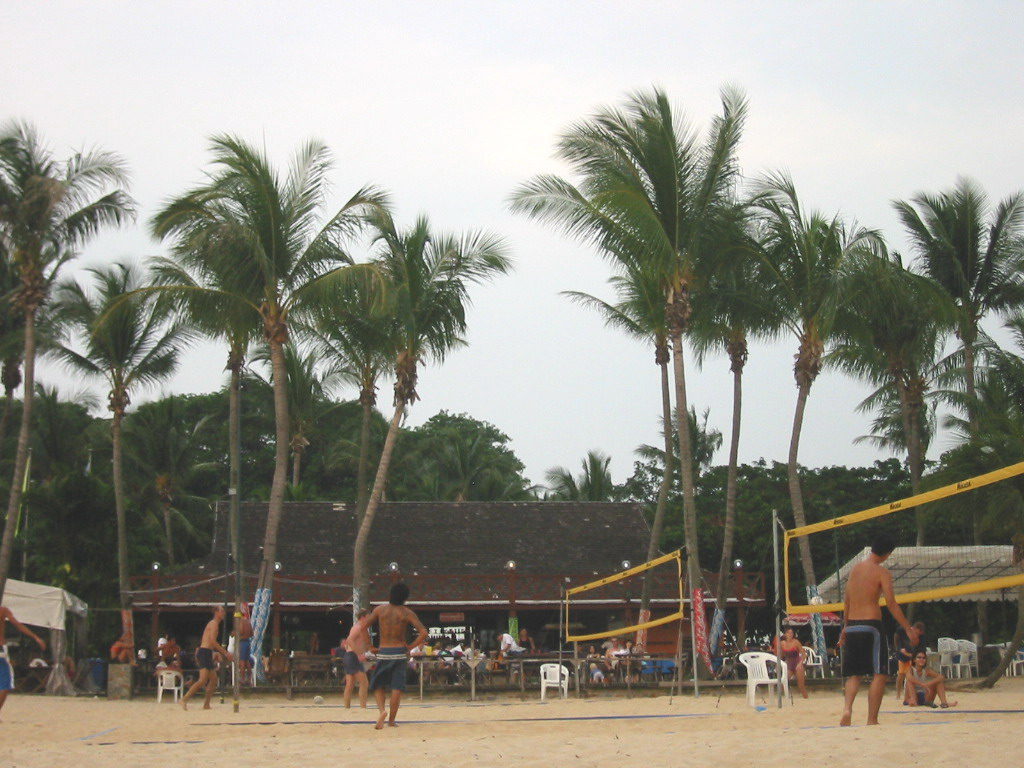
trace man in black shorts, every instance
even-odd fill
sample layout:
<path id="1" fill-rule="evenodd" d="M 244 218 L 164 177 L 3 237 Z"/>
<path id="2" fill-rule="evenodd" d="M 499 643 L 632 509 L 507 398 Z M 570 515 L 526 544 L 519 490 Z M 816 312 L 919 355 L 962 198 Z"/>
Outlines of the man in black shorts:
<path id="1" fill-rule="evenodd" d="M 368 681 L 363 664 L 370 646 L 371 641 L 366 620 L 370 613 L 366 608 L 358 612 L 357 619 L 350 632 L 343 644 L 343 651 L 342 664 L 345 677 L 345 684 L 343 700 L 345 708 L 350 708 L 353 689 L 358 684 L 359 703 L 362 708 L 367 708 L 367 689 Z"/>
<path id="2" fill-rule="evenodd" d="M 202 687 L 206 687 L 205 701 L 203 709 L 211 709 L 211 700 L 217 684 L 217 673 L 214 658 L 214 652 L 220 653 L 228 662 L 232 662 L 232 655 L 217 642 L 221 623 L 226 615 L 223 606 L 218 606 L 214 609 L 212 619 L 208 622 L 204 630 L 200 647 L 196 651 L 195 658 L 199 671 L 199 678 L 183 696 L 181 702 L 183 709 L 187 710 L 187 702 Z"/>
<path id="3" fill-rule="evenodd" d="M 867 725 L 877 725 L 879 711 L 887 680 L 888 645 L 882 630 L 880 599 L 883 595 L 891 614 L 904 629 L 911 643 L 917 643 L 918 630 L 910 625 L 895 598 L 891 573 L 882 564 L 895 548 L 889 536 L 881 535 L 873 541 L 870 556 L 852 569 L 848 578 L 844 602 L 844 624 L 839 643 L 843 647 L 842 672 L 845 696 L 844 708 L 840 726 L 851 725 L 852 709 L 863 676 L 871 676 Z"/>
<path id="4" fill-rule="evenodd" d="M 376 729 L 382 729 L 385 721 L 385 691 L 391 691 L 388 725 L 393 727 L 405 685 L 409 651 L 423 644 L 427 640 L 428 631 L 414 612 L 404 605 L 409 595 L 409 587 L 400 581 L 391 587 L 388 604 L 378 606 L 364 621 L 367 628 L 375 622 L 380 626 L 380 646 L 377 655 L 377 665 L 370 680 L 369 689 L 374 692 L 379 711 Z M 411 645 L 406 642 L 409 626 L 417 630 L 417 637 Z"/>

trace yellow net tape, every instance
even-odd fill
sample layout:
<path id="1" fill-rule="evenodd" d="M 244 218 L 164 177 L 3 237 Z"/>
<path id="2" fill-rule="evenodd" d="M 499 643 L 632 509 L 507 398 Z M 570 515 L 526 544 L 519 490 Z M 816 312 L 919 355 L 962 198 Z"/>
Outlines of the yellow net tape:
<path id="1" fill-rule="evenodd" d="M 566 642 L 579 642 L 602 639 L 628 634 L 670 623 L 684 618 L 683 602 L 684 598 L 684 586 L 682 576 L 682 550 L 677 550 L 644 563 L 597 580 L 572 588 L 565 591 Z M 569 629 L 570 596 L 608 585 L 639 574 L 653 568 L 672 561 L 676 562 L 679 585 L 679 606 L 677 611 L 667 616 L 641 623 L 603 632 L 580 635 L 571 635 Z"/>
<path id="2" fill-rule="evenodd" d="M 858 512 L 803 526 L 785 531 L 783 552 L 784 560 L 784 580 L 787 612 L 805 614 L 843 610 L 843 603 L 812 604 L 794 604 L 790 602 L 790 584 L 789 545 L 791 540 L 819 532 L 846 526 L 887 515 L 969 491 L 1024 474 L 1024 461 L 1000 469 L 916 495 Z M 1024 572 L 1022 574 L 895 595 L 898 603 L 906 603 L 940 599 L 1015 587 L 1024 584 Z M 879 601 L 881 606 L 885 604 L 884 598 Z"/>

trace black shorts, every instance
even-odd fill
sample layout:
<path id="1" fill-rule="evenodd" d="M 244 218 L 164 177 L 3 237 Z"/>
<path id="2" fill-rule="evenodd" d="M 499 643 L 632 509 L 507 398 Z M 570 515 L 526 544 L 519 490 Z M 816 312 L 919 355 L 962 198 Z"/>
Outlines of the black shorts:
<path id="1" fill-rule="evenodd" d="M 842 677 L 887 674 L 888 645 L 882 630 L 881 622 L 877 620 L 849 620 L 846 626 L 846 636 L 842 658 Z"/>
<path id="2" fill-rule="evenodd" d="M 370 679 L 369 686 L 370 691 L 380 689 L 398 691 L 405 691 L 408 660 L 405 648 L 381 648 L 378 654 L 378 661 Z"/>
<path id="3" fill-rule="evenodd" d="M 364 668 L 357 654 L 351 651 L 346 651 L 343 656 L 342 661 L 343 670 L 346 675 L 356 675 L 364 672 Z"/>
<path id="4" fill-rule="evenodd" d="M 200 648 L 196 650 L 195 659 L 197 666 L 200 669 L 214 670 L 216 667 L 212 649 L 204 648 Z"/>

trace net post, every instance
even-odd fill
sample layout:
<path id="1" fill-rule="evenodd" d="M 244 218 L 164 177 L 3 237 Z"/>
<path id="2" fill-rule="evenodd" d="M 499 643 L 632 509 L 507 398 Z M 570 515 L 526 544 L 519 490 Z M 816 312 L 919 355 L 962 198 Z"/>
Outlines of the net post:
<path id="1" fill-rule="evenodd" d="M 772 514 L 773 553 L 775 582 L 775 639 L 776 661 L 776 673 L 778 681 L 776 687 L 778 708 L 781 709 L 783 705 L 782 680 L 781 639 L 781 607 L 780 576 L 779 539 L 779 529 L 781 524 L 779 520 L 777 510 L 773 509 Z"/>
<path id="2" fill-rule="evenodd" d="M 693 684 L 693 689 L 695 698 L 700 698 L 700 693 L 698 674 L 697 650 L 696 637 L 696 630 L 694 618 L 697 607 L 695 603 L 693 584 L 693 578 L 687 585 L 690 595 L 691 610 L 690 621 L 691 649 Z M 684 550 L 686 554 L 686 572 L 689 575 L 692 564 L 688 550 Z M 699 608 L 703 611 L 703 603 Z M 680 657 L 681 655 L 681 642 L 680 644 Z"/>
<path id="3" fill-rule="evenodd" d="M 560 595 L 559 606 L 559 626 L 558 630 L 559 634 L 558 650 L 559 682 L 561 684 L 561 677 L 563 657 L 563 641 L 562 626 L 563 612 L 562 599 L 564 591 L 564 587 L 560 583 L 559 588 Z M 559 685 L 559 694 L 561 695 L 562 692 L 561 685 Z"/>

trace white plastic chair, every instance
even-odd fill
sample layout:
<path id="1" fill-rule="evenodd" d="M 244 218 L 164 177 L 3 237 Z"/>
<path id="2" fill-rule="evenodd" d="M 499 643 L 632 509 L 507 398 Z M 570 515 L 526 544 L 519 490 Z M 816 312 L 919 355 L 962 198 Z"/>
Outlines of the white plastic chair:
<path id="1" fill-rule="evenodd" d="M 978 666 L 978 655 L 977 646 L 974 642 L 966 640 L 957 640 L 959 658 L 957 662 L 958 668 L 966 669 L 966 677 L 972 677 L 972 669 L 974 675 L 979 675 Z"/>
<path id="2" fill-rule="evenodd" d="M 806 653 L 805 668 L 809 677 L 813 677 L 816 671 L 820 677 L 825 678 L 824 666 L 822 658 L 812 647 L 805 646 Z"/>
<path id="3" fill-rule="evenodd" d="M 157 700 L 158 705 L 162 700 L 162 695 L 165 690 L 173 691 L 175 703 L 183 693 L 183 677 L 181 673 L 175 670 L 160 670 L 158 679 Z"/>
<path id="4" fill-rule="evenodd" d="M 960 676 L 959 673 L 960 669 L 957 663 L 959 655 L 959 646 L 957 641 L 951 638 L 938 638 L 937 642 L 937 646 L 940 657 L 939 668 L 940 674 L 945 675 L 949 679 Z"/>
<path id="5" fill-rule="evenodd" d="M 778 660 L 774 655 L 763 652 L 747 652 L 739 655 L 739 660 L 747 670 L 747 704 L 755 707 L 755 694 L 757 685 L 766 685 L 770 688 L 779 684 L 781 678 L 782 689 L 786 696 L 789 691 L 787 674 L 778 675 L 774 677 L 769 673 L 767 663 L 772 662 L 778 666 Z"/>
<path id="6" fill-rule="evenodd" d="M 1024 650 L 1018 650 L 1007 668 L 1008 673 L 1012 676 L 1016 676 L 1024 674 Z"/>
<path id="7" fill-rule="evenodd" d="M 569 677 L 570 673 L 566 666 L 553 663 L 545 663 L 540 666 L 540 696 L 541 700 L 545 699 L 546 690 L 548 687 L 559 688 L 563 698 L 567 698 L 568 692 Z"/>

